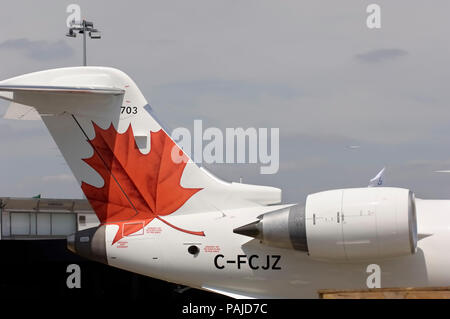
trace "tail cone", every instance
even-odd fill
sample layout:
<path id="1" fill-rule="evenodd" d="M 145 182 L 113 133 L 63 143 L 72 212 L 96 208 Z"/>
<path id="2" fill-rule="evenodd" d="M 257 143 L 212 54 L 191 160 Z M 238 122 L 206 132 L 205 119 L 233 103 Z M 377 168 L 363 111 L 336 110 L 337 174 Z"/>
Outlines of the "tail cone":
<path id="1" fill-rule="evenodd" d="M 82 230 L 68 236 L 67 237 L 67 248 L 74 253 L 88 259 L 103 263 L 108 265 L 107 258 L 105 236 L 106 225 L 100 226 Z"/>

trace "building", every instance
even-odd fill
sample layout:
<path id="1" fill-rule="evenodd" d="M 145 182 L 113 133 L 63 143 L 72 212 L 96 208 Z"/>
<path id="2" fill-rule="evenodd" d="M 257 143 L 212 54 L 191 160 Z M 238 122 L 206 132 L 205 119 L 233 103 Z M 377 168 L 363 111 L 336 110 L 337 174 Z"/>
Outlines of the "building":
<path id="1" fill-rule="evenodd" d="M 87 200 L 79 199 L 14 198 L 10 197 L 0 197 L 0 256 L 0 292 L 5 294 L 7 298 L 45 299 L 64 298 L 83 298 L 107 299 L 116 298 L 118 290 L 122 293 L 121 298 L 132 299 L 141 299 L 156 298 L 158 302 L 178 300 L 184 302 L 186 297 L 214 298 L 222 299 L 225 297 L 194 289 L 188 289 L 163 281 L 125 271 L 85 259 L 69 251 L 66 247 L 66 236 L 80 230 L 97 226 L 100 222 L 91 208 Z M 77 264 L 81 270 L 81 289 L 68 289 L 66 282 L 69 275 L 66 270 L 69 264 Z"/>
<path id="2" fill-rule="evenodd" d="M 49 239 L 65 239 L 67 235 L 71 234 L 77 231 L 96 226 L 99 224 L 99 220 L 91 208 L 87 200 L 79 199 L 61 199 L 27 198 L 18 198 L 2 197 L 0 200 L 0 210 L 1 214 L 0 223 L 1 226 L 0 239 L 5 240 L 26 240 Z"/>

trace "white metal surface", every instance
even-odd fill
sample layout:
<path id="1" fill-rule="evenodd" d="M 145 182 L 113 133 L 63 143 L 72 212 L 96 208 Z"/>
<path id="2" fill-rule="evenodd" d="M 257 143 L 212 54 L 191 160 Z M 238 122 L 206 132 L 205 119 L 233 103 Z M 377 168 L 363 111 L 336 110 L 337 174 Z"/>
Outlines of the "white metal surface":
<path id="1" fill-rule="evenodd" d="M 395 188 L 377 187 L 375 188 L 361 188 L 334 190 L 317 193 L 309 195 L 306 202 L 307 237 L 310 256 L 314 258 L 329 260 L 356 260 L 376 257 L 381 258 L 412 254 L 415 250 L 415 238 L 417 238 L 416 219 L 413 204 L 409 205 L 413 201 L 407 189 Z"/>

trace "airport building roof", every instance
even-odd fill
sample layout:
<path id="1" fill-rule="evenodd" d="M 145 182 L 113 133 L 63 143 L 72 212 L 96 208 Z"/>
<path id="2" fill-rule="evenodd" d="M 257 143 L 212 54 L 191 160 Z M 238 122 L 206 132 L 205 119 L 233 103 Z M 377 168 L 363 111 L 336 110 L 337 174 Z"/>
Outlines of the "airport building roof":
<path id="1" fill-rule="evenodd" d="M 68 212 L 72 213 L 77 212 L 82 212 L 86 213 L 89 212 L 93 213 L 92 209 L 90 205 L 87 200 L 83 199 L 62 199 L 40 198 L 27 198 L 5 197 L 0 197 L 0 206 L 3 210 L 26 211 L 49 211 Z"/>

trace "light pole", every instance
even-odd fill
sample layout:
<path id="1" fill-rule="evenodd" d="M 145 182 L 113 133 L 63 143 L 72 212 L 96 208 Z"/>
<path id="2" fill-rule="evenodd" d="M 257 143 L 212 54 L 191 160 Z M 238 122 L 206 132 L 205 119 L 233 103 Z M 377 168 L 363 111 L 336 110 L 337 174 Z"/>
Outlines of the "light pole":
<path id="1" fill-rule="evenodd" d="M 101 39 L 101 34 L 99 30 L 95 29 L 94 30 L 93 23 L 88 21 L 84 20 L 80 23 L 73 21 L 72 21 L 70 29 L 69 27 L 69 31 L 66 35 L 66 36 L 71 37 L 76 37 L 77 31 L 79 34 L 83 34 L 83 65 L 85 66 L 87 65 L 86 44 L 86 33 L 88 33 L 89 37 L 92 39 Z"/>

